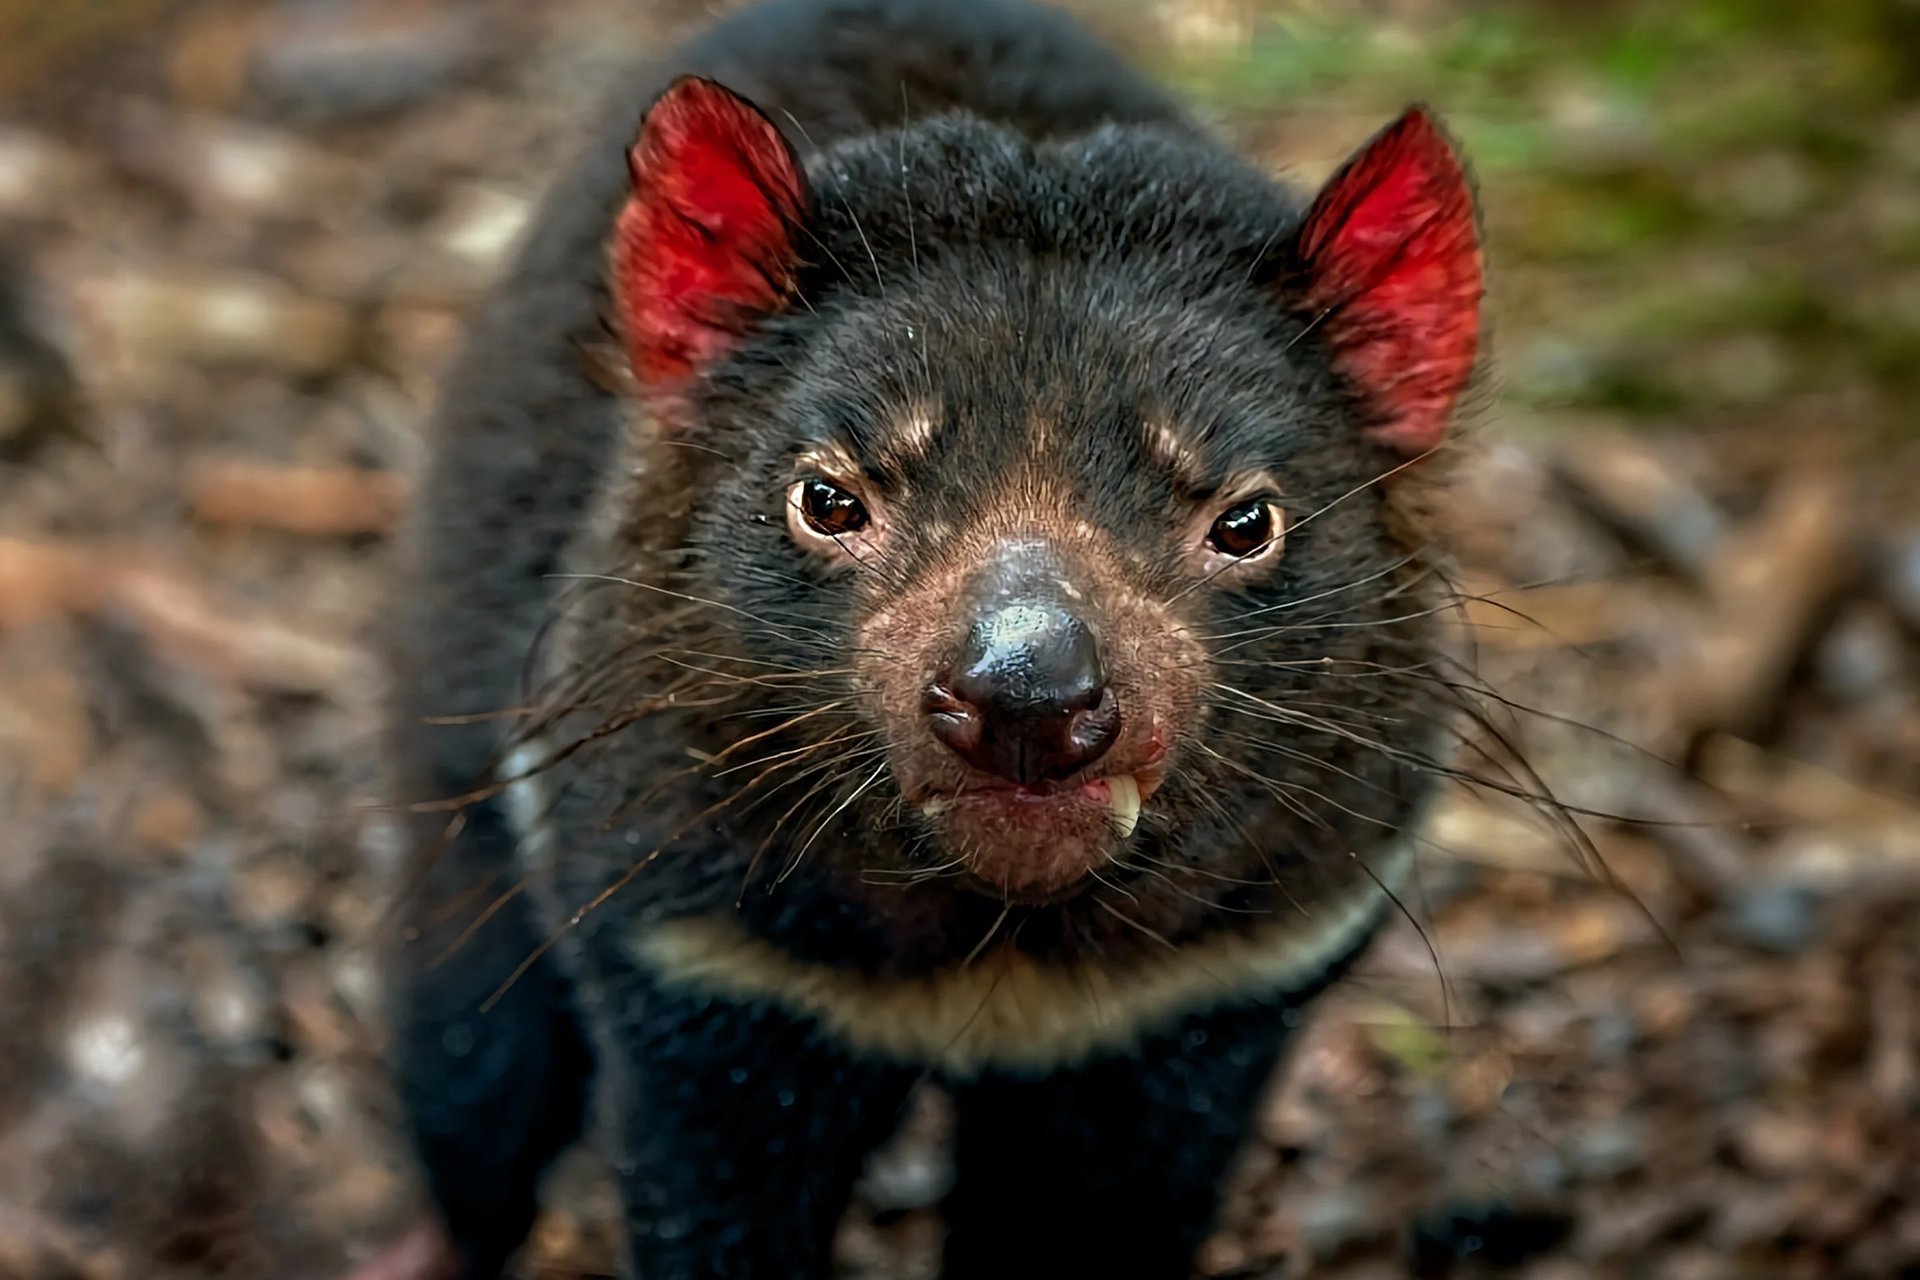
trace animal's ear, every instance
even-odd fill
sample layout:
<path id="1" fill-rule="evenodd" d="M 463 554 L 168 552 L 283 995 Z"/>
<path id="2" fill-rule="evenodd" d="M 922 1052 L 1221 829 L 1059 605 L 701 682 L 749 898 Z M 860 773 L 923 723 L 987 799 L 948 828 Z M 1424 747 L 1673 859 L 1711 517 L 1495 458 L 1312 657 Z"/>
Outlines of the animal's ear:
<path id="1" fill-rule="evenodd" d="M 800 234 L 810 201 L 801 165 L 775 125 L 752 104 L 711 80 L 682 76 L 648 110 L 628 158 L 633 188 L 616 224 L 611 249 L 612 288 L 618 320 L 634 375 L 646 393 L 671 395 L 734 344 L 755 320 L 786 305 L 794 296 Z"/>
<path id="2" fill-rule="evenodd" d="M 1463 164 L 1445 134 L 1426 110 L 1415 106 L 1377 135 L 1330 179 L 1307 214 L 1295 244 L 1304 280 L 1306 308 L 1334 348 L 1339 366 L 1370 401 L 1378 416 L 1372 432 L 1382 443 L 1411 457 L 1426 453 L 1443 441 L 1456 403 L 1472 375 L 1479 342 L 1483 271 L 1473 192 Z"/>

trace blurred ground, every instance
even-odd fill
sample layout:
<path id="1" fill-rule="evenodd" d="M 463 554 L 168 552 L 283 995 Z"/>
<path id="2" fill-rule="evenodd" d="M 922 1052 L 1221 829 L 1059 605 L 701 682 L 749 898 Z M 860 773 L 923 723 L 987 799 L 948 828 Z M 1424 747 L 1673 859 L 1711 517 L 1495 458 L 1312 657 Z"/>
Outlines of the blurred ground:
<path id="1" fill-rule="evenodd" d="M 1261 155 L 1314 177 L 1411 97 L 1426 96 L 1453 119 L 1478 164 L 1493 246 L 1502 389 L 1460 513 L 1483 662 L 1492 722 L 1573 805 L 1654 822 L 1586 818 L 1592 851 L 1525 806 L 1462 790 L 1434 818 L 1412 914 L 1322 1012 L 1288 1087 L 1271 1107 L 1207 1272 L 1241 1276 L 1920 1277 L 1920 345 L 1920 7 L 1906 0 L 1488 5 L 1390 0 L 1369 4 L 1083 3 Z M 381 687 L 366 642 L 434 375 L 582 113 L 630 56 L 661 48 L 702 5 L 439 0 L 0 5 L 0 400 L 0 1279 L 329 1276 L 403 1229 L 420 1208 L 380 1082 L 375 929 L 395 849 L 373 801 L 371 728 Z M 879 1166 L 844 1247 L 848 1275 L 926 1275 L 941 1177 L 936 1149 L 911 1140 Z M 562 1177 L 526 1273 L 566 1278 L 605 1271 L 604 1193 L 584 1171 Z"/>

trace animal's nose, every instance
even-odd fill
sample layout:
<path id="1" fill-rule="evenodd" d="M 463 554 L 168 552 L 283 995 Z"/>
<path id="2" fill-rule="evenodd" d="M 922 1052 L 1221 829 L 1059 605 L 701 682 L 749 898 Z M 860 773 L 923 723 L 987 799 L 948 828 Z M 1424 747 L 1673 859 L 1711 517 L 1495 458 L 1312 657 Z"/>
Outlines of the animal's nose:
<path id="1" fill-rule="evenodd" d="M 1108 685 L 1096 638 L 1085 622 L 1067 608 L 1049 601 L 1016 601 L 997 604 L 973 620 L 957 660 L 928 693 L 927 706 L 933 734 L 969 764 L 1023 786 L 1065 778 L 1105 754 L 1119 734 L 1120 721 L 1116 699 Z"/>

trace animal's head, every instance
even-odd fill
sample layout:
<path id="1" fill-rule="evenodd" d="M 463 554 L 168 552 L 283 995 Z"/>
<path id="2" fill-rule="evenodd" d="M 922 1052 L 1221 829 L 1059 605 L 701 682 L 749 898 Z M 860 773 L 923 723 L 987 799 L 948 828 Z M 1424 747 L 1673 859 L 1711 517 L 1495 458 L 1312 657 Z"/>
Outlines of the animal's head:
<path id="1" fill-rule="evenodd" d="M 1102 879 L 1179 875 L 1217 890 L 1291 850 L 1364 851 L 1404 818 L 1411 794 L 1413 676 L 1429 632 L 1428 563 L 1396 514 L 1404 474 L 1444 444 L 1479 350 L 1482 273 L 1473 199 L 1461 162 L 1431 116 L 1411 110 L 1369 142 L 1305 208 L 1254 171 L 1174 133 L 1117 128 L 1041 145 L 982 122 L 947 118 L 832 147 L 804 165 L 772 121 L 716 83 L 687 78 L 655 104 L 630 155 L 633 184 L 611 251 L 616 318 L 655 433 L 650 463 L 685 501 L 623 512 L 629 544 L 659 552 L 667 589 L 698 597 L 762 710 L 789 722 L 737 758 L 763 761 L 771 808 L 802 838 L 812 824 L 845 823 L 869 865 L 880 848 L 898 873 L 946 871 L 1015 902 L 1060 899 Z M 776 723 L 744 716 L 729 721 L 742 740 Z"/>

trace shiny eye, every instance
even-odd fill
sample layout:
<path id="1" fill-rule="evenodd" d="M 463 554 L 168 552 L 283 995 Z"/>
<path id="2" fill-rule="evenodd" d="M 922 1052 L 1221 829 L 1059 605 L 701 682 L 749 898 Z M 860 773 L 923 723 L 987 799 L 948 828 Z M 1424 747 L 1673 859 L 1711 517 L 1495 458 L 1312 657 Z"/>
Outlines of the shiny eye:
<path id="1" fill-rule="evenodd" d="M 1207 545 L 1216 552 L 1238 559 L 1253 556 L 1269 548 L 1279 536 L 1278 510 L 1272 502 L 1263 499 L 1243 503 L 1228 510 L 1213 523 L 1207 535 Z"/>
<path id="2" fill-rule="evenodd" d="M 800 513 L 809 527 L 822 536 L 834 538 L 855 534 L 866 528 L 870 521 L 869 513 L 859 499 L 847 491 L 818 478 L 811 478 L 800 482 L 797 503 Z"/>

